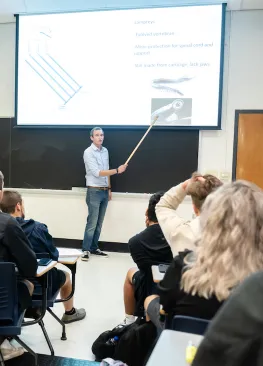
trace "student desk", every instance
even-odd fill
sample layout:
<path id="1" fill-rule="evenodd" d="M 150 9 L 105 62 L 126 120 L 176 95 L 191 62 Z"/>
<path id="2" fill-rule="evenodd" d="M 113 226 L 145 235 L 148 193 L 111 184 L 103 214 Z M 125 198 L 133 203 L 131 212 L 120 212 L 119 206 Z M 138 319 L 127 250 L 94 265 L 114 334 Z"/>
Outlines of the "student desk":
<path id="1" fill-rule="evenodd" d="M 57 261 L 53 261 L 46 266 L 38 266 L 37 270 L 36 277 L 41 277 L 45 274 L 47 273 L 53 268 L 57 265 Z"/>
<path id="2" fill-rule="evenodd" d="M 158 366 L 162 365 L 169 366 L 185 366 L 189 365 L 186 361 L 186 349 L 190 341 L 193 345 L 198 346 L 204 337 L 199 335 L 194 334 L 186 333 L 170 330 L 164 330 L 161 335 L 147 363 L 147 366 Z"/>
<path id="3" fill-rule="evenodd" d="M 37 271 L 35 276 L 36 278 L 40 278 L 40 276 L 42 280 L 41 283 L 42 281 L 41 287 L 42 285 L 42 304 L 41 311 L 37 319 L 31 321 L 23 322 L 22 326 L 27 326 L 36 324 L 40 322 L 44 317 L 47 309 L 47 295 L 48 281 L 48 277 L 49 271 L 57 265 L 57 261 L 53 261 L 46 266 L 38 266 Z"/>
<path id="4" fill-rule="evenodd" d="M 57 298 L 56 303 L 62 302 L 66 302 L 74 296 L 75 288 L 75 280 L 77 268 L 77 262 L 82 253 L 81 251 L 75 249 L 59 248 L 58 247 L 59 254 L 58 263 L 62 264 L 69 268 L 72 274 L 72 290 L 70 295 L 65 299 L 58 299 Z"/>
<path id="5" fill-rule="evenodd" d="M 159 283 L 164 277 L 164 274 L 166 273 L 161 273 L 159 270 L 159 266 L 157 265 L 153 265 L 152 267 L 151 265 L 153 280 L 155 283 Z"/>

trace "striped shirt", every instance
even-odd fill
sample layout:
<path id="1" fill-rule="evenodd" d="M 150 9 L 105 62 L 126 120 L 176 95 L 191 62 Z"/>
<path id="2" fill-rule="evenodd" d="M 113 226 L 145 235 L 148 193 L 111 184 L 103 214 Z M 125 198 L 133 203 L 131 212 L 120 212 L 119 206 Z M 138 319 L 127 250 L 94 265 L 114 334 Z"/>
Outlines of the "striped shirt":
<path id="1" fill-rule="evenodd" d="M 97 148 L 92 142 L 91 146 L 86 149 L 83 156 L 86 172 L 86 186 L 104 187 L 108 187 L 109 183 L 108 182 L 108 177 L 99 176 L 99 172 L 102 170 L 109 170 L 109 156 L 108 151 L 105 147 Z"/>

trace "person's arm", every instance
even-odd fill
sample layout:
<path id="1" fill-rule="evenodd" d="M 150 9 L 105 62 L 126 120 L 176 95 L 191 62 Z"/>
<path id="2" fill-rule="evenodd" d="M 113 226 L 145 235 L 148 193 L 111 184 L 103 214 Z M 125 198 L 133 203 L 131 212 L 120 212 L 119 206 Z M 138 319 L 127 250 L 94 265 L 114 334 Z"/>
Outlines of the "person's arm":
<path id="1" fill-rule="evenodd" d="M 112 193 L 111 184 L 110 175 L 108 178 L 108 184 L 109 188 L 108 193 L 108 199 L 109 201 L 112 200 Z"/>
<path id="2" fill-rule="evenodd" d="M 117 174 L 121 174 L 126 170 L 127 166 L 128 165 L 120 165 L 119 167 L 115 169 L 105 170 L 100 170 L 99 172 L 99 176 L 111 176 Z"/>
<path id="3" fill-rule="evenodd" d="M 126 170 L 127 166 L 128 165 L 122 165 L 115 169 L 104 170 L 100 170 L 97 162 L 95 157 L 90 154 L 90 153 L 86 151 L 84 154 L 84 162 L 86 169 L 87 172 L 88 168 L 95 177 L 98 177 L 102 176 L 102 177 L 115 175 L 116 174 L 121 174 Z"/>
<path id="4" fill-rule="evenodd" d="M 137 235 L 135 235 L 135 236 L 129 239 L 128 244 L 129 251 L 132 258 L 136 265 L 139 267 L 139 262 L 138 264 L 139 259 L 138 254 L 138 244 Z"/>
<path id="5" fill-rule="evenodd" d="M 189 225 L 189 221 L 184 219 L 179 216 L 176 211 L 178 207 L 183 201 L 186 195 L 186 186 L 188 181 L 187 181 L 172 188 L 163 195 L 159 201 L 156 206 L 156 214 L 160 225 L 165 237 L 171 248 L 174 256 L 178 254 L 179 251 L 186 249 L 194 249 L 194 242 L 193 234 Z"/>
<path id="6" fill-rule="evenodd" d="M 35 276 L 37 269 L 38 265 L 35 253 L 34 253 L 30 244 L 26 236 L 16 220 L 10 217 L 5 230 L 4 236 L 4 240 L 3 242 L 11 256 L 19 271 L 22 276 L 26 278 Z"/>
<path id="7" fill-rule="evenodd" d="M 176 210 L 183 201 L 186 195 L 186 192 L 182 184 L 182 183 L 172 188 L 163 195 L 159 201 L 156 206 L 156 212 L 159 224 L 162 226 L 162 230 L 164 231 L 165 228 L 170 229 L 170 227 L 176 227 L 187 221 L 177 215 Z M 164 229 L 163 228 L 164 225 Z"/>
<path id="8" fill-rule="evenodd" d="M 34 230 L 36 231 L 37 235 L 37 240 L 41 241 L 43 245 L 44 250 L 50 254 L 50 258 L 55 261 L 57 261 L 59 257 L 59 253 L 53 242 L 53 238 L 52 237 L 48 231 L 48 229 L 46 225 L 37 223 L 38 224 Z"/>

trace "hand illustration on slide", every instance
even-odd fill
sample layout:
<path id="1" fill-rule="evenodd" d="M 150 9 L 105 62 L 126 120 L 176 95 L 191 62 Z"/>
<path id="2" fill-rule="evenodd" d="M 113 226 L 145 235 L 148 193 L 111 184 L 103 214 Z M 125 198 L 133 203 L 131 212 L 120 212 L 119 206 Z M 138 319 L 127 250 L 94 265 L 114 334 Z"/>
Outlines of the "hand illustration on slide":
<path id="1" fill-rule="evenodd" d="M 160 78 L 152 80 L 152 87 L 166 91 L 176 93 L 181 96 L 185 95 L 181 92 L 181 91 L 176 88 L 174 84 L 177 84 L 185 82 L 193 79 L 193 77 L 186 76 L 182 76 L 182 77 L 175 79 Z"/>

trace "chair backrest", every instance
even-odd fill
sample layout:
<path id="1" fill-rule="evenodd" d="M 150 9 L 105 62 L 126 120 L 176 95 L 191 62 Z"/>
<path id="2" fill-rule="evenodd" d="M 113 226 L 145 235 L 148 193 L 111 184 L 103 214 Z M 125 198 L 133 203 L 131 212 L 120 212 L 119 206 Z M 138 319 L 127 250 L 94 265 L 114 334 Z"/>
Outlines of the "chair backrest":
<path id="1" fill-rule="evenodd" d="M 0 262 L 0 324 L 7 324 L 15 322 L 17 320 L 18 312 L 17 284 L 17 278 L 15 270 L 15 266 L 14 263 L 4 262 Z"/>
<path id="2" fill-rule="evenodd" d="M 195 334 L 202 335 L 205 333 L 206 329 L 209 324 L 209 320 L 205 320 L 205 319 L 191 317 L 185 316 L 178 316 L 178 315 L 173 317 L 172 322 L 172 330 L 180 331 L 182 332 Z"/>

